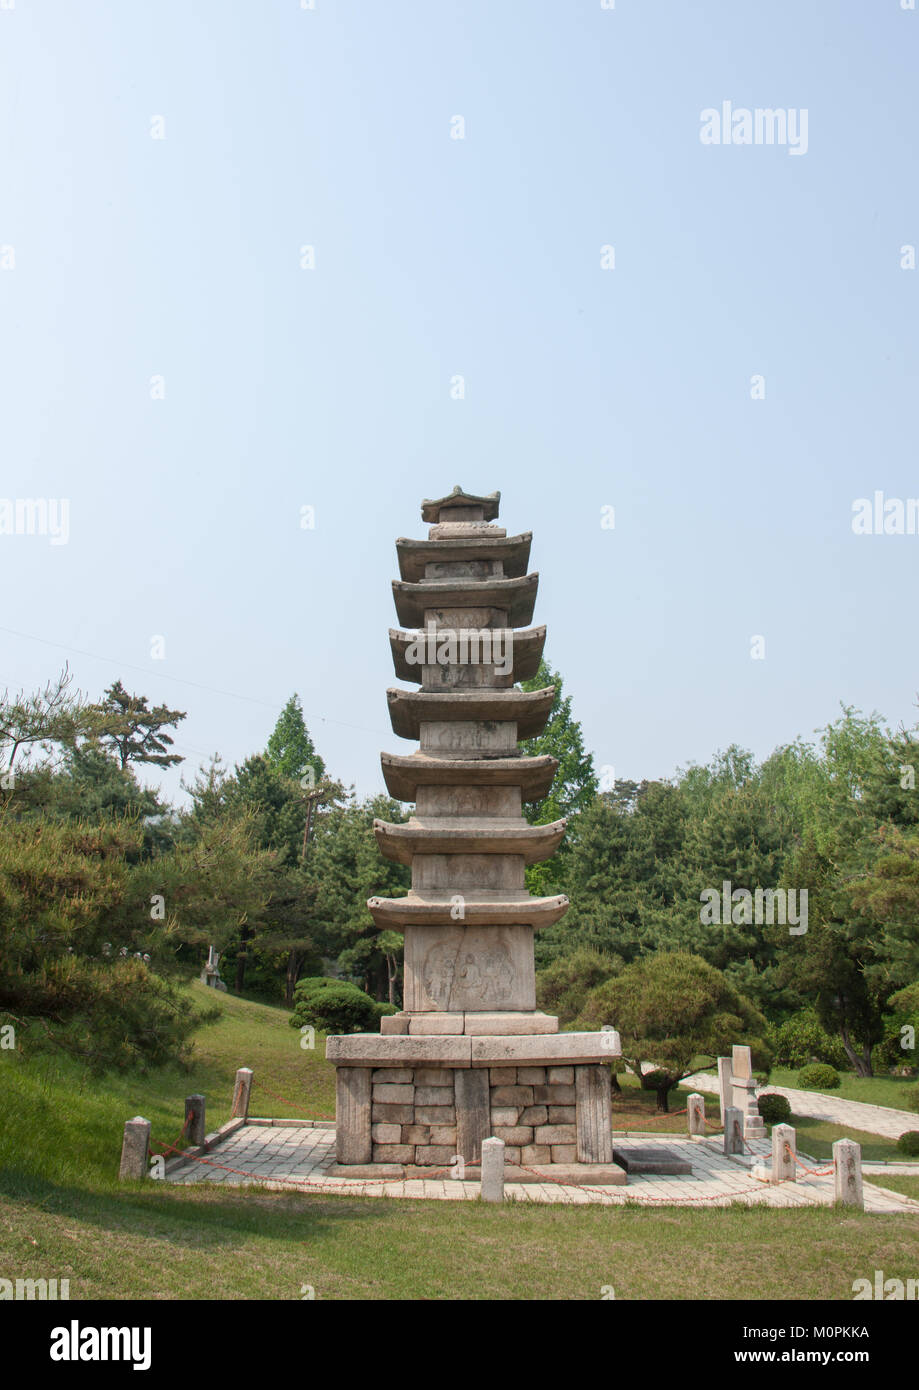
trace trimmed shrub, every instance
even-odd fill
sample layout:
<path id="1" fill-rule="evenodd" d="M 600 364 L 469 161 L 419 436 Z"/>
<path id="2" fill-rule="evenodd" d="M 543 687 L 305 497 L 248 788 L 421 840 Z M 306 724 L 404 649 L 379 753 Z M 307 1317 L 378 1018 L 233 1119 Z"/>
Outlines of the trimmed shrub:
<path id="1" fill-rule="evenodd" d="M 847 1068 L 848 1062 L 841 1040 L 830 1034 L 821 1025 L 814 1009 L 803 1009 L 769 1032 L 775 1052 L 775 1065 L 795 1069 L 803 1068 L 814 1060 L 839 1069 Z"/>
<path id="2" fill-rule="evenodd" d="M 907 1131 L 900 1135 L 897 1141 L 897 1147 L 899 1151 L 909 1156 L 915 1157 L 919 1157 L 919 1131 Z"/>
<path id="3" fill-rule="evenodd" d="M 761 1094 L 757 1099 L 757 1105 L 760 1115 L 766 1124 L 772 1125 L 780 1123 L 786 1123 L 791 1117 L 792 1112 L 790 1103 L 786 1097 L 774 1092 Z"/>
<path id="4" fill-rule="evenodd" d="M 401 1011 L 397 1005 L 386 1002 L 382 1003 L 375 1003 L 376 1021 L 385 1016 L 391 1016 Z"/>
<path id="5" fill-rule="evenodd" d="M 311 1026 L 326 1034 L 372 1031 L 378 1024 L 377 1004 L 371 997 L 349 982 L 322 977 L 308 977 L 298 983 L 294 991 L 295 1006 L 289 1022 L 291 1027 Z"/>
<path id="6" fill-rule="evenodd" d="M 815 1064 L 803 1067 L 798 1074 L 796 1084 L 803 1089 L 830 1090 L 840 1087 L 840 1077 L 838 1072 L 831 1066 L 823 1064 Z"/>

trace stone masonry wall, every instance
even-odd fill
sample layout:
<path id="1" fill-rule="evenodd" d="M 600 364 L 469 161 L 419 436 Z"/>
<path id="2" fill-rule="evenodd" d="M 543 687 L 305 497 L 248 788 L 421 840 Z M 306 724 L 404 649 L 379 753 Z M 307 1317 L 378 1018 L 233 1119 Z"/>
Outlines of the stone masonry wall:
<path id="1" fill-rule="evenodd" d="M 371 1123 L 372 1161 L 448 1168 L 457 1152 L 457 1085 L 462 1073 L 452 1068 L 374 1068 L 371 1078 Z M 527 1164 L 574 1163 L 578 1159 L 575 1066 L 503 1066 L 487 1069 L 489 1115 L 483 1126 L 484 1133 L 504 1139 L 506 1162 Z"/>

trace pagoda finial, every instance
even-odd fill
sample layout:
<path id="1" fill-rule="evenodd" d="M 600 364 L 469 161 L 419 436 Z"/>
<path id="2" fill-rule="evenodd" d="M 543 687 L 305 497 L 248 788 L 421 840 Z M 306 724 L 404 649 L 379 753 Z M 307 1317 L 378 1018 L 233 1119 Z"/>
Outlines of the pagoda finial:
<path id="1" fill-rule="evenodd" d="M 497 518 L 500 500 L 500 491 L 483 496 L 467 493 L 458 483 L 450 493 L 439 499 L 423 499 L 421 509 L 422 520 L 430 524 L 453 521 L 472 522 L 488 522 Z"/>

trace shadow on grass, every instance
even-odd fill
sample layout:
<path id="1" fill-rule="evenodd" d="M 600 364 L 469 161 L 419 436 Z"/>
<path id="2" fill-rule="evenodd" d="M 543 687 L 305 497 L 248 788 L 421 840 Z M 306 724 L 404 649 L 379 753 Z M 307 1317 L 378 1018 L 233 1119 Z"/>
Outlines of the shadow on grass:
<path id="1" fill-rule="evenodd" d="M 148 1180 L 100 1189 L 58 1184 L 26 1172 L 9 1168 L 0 1173 L 0 1196 L 51 1216 L 65 1215 L 110 1232 L 126 1232 L 197 1249 L 206 1246 L 235 1245 L 240 1238 L 255 1235 L 289 1241 L 293 1227 L 301 1227 L 303 1239 L 352 1221 L 391 1217 L 392 1205 L 372 1198 L 309 1193 L 304 1191 L 270 1192 L 252 1185 L 233 1185 L 232 1192 L 211 1184 L 188 1186 Z"/>

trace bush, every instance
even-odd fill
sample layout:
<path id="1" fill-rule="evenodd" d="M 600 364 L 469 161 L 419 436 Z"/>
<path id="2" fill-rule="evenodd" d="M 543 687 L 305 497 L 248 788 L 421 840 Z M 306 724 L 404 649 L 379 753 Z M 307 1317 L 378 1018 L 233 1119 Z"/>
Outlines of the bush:
<path id="1" fill-rule="evenodd" d="M 786 1097 L 774 1092 L 761 1094 L 757 1099 L 757 1104 L 760 1115 L 766 1124 L 772 1125 L 787 1122 L 791 1117 L 792 1112 L 790 1103 Z"/>
<path id="2" fill-rule="evenodd" d="M 915 1157 L 919 1157 L 919 1131 L 907 1131 L 900 1135 L 897 1141 L 897 1147 L 899 1151 L 909 1156 Z"/>
<path id="3" fill-rule="evenodd" d="M 294 991 L 295 1007 L 289 1022 L 292 1027 L 311 1026 L 327 1034 L 371 1031 L 378 1023 L 378 1006 L 374 1000 L 356 986 L 348 982 L 324 977 L 307 977 L 298 983 Z"/>
<path id="4" fill-rule="evenodd" d="M 829 1090 L 838 1088 L 840 1084 L 840 1077 L 838 1072 L 831 1066 L 823 1064 L 812 1064 L 801 1069 L 797 1077 L 797 1085 L 804 1089 Z"/>
<path id="5" fill-rule="evenodd" d="M 687 952 L 665 952 L 642 958 L 623 969 L 622 973 L 591 990 L 576 1026 L 589 1032 L 607 1025 L 620 1032 L 623 1059 L 637 1076 L 644 1064 L 651 1064 L 654 1070 L 641 1072 L 641 1089 L 657 1091 L 659 1112 L 667 1113 L 667 1092 L 698 1067 L 699 1058 L 716 1058 L 737 1043 L 749 1043 L 756 1067 L 771 1066 L 771 1052 L 761 1039 L 767 1023 L 760 1013 L 734 989 L 727 977 L 700 957 Z"/>
<path id="6" fill-rule="evenodd" d="M 383 1016 L 391 1016 L 401 1011 L 397 1005 L 386 1002 L 384 1003 L 375 1003 L 375 1011 L 377 1023 Z"/>
<path id="7" fill-rule="evenodd" d="M 769 1035 L 775 1051 L 775 1064 L 792 1069 L 799 1069 L 811 1063 L 813 1059 L 839 1069 L 845 1069 L 849 1063 L 840 1039 L 826 1032 L 813 1009 L 803 1009 L 772 1030 Z"/>
<path id="8" fill-rule="evenodd" d="M 919 1031 L 919 981 L 899 991 L 890 998 L 887 1011 L 883 1020 L 885 1037 L 873 1050 L 872 1060 L 877 1070 L 889 1069 L 901 1074 L 910 1074 L 915 1067 L 916 1059 L 914 1044 Z"/>

